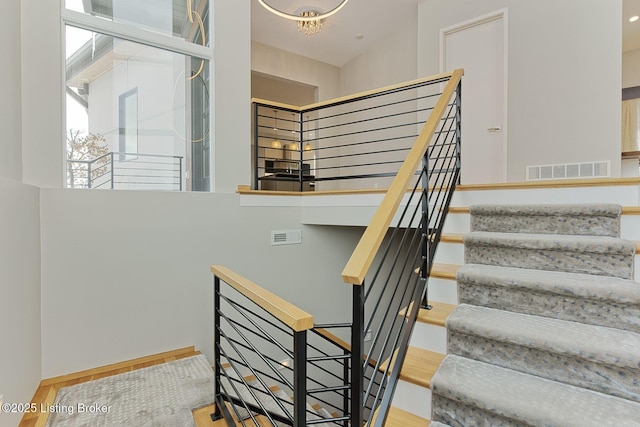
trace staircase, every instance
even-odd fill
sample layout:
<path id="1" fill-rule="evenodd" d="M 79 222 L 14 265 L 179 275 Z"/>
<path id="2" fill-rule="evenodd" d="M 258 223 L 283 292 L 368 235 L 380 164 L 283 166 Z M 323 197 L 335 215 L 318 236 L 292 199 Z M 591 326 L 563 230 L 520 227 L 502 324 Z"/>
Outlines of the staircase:
<path id="1" fill-rule="evenodd" d="M 636 244 L 619 238 L 621 207 L 614 205 L 485 205 L 471 207 L 471 232 L 464 237 L 465 264 L 457 273 L 460 304 L 446 320 L 448 332 L 448 353 L 430 383 L 432 398 L 432 425 L 466 426 L 525 425 L 563 426 L 640 426 L 640 284 L 632 281 Z"/>

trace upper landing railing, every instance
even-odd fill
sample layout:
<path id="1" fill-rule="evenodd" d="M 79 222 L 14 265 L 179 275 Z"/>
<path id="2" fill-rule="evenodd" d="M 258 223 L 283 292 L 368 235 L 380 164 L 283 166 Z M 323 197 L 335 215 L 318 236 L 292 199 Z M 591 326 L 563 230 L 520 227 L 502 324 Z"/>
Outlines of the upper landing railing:
<path id="1" fill-rule="evenodd" d="M 451 74 L 443 74 L 305 106 L 295 106 L 253 98 L 253 166 L 252 189 L 294 191 L 378 188 L 387 188 L 395 177 L 426 121 L 432 112 Z"/>

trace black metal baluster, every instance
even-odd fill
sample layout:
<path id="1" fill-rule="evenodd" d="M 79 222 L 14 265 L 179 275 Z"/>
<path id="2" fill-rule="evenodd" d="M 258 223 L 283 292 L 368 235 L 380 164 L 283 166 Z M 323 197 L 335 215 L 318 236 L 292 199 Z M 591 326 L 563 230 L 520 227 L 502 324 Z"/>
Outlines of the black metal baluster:
<path id="1" fill-rule="evenodd" d="M 307 374 L 307 330 L 294 333 L 294 391 L 294 427 L 302 427 L 306 426 L 306 398 L 307 392 L 306 388 Z"/>
<path id="2" fill-rule="evenodd" d="M 219 313 L 220 305 L 220 279 L 218 276 L 214 276 L 214 359 L 215 373 L 214 396 L 216 403 L 215 413 L 211 414 L 211 419 L 214 421 L 218 420 L 222 418 L 222 407 L 224 404 L 224 400 L 222 399 L 220 386 L 221 376 L 220 371 L 222 364 L 221 364 L 220 341 L 220 311 Z"/>
<path id="3" fill-rule="evenodd" d="M 363 421 L 364 403 L 363 399 L 364 377 L 364 369 L 363 365 L 364 351 L 364 334 L 363 330 L 364 322 L 364 291 L 365 281 L 360 285 L 353 285 L 352 310 L 353 321 L 351 339 L 352 343 L 351 372 L 351 426 L 361 426 Z"/>

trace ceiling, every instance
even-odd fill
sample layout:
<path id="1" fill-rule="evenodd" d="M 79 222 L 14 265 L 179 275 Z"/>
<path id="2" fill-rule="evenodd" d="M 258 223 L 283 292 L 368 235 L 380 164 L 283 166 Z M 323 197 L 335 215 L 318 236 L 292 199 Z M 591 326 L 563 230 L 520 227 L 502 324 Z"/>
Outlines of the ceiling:
<path id="1" fill-rule="evenodd" d="M 629 17 L 636 15 L 640 16 L 640 0 L 623 0 L 623 14 L 622 18 L 623 22 L 622 49 L 623 52 L 631 50 L 640 49 L 640 20 L 632 23 L 628 21 Z"/>
<path id="2" fill-rule="evenodd" d="M 337 13 L 326 20 L 322 31 L 314 36 L 307 37 L 298 31 L 296 22 L 279 17 L 269 12 L 255 0 L 251 0 L 252 26 L 252 40 L 287 51 L 340 67 L 392 32 L 409 19 L 416 19 L 418 0 L 351 0 Z M 267 0 L 268 4 L 284 12 L 295 14 L 302 10 L 313 9 L 325 12 L 334 8 L 339 4 L 340 0 Z"/>
<path id="3" fill-rule="evenodd" d="M 287 51 L 340 67 L 363 52 L 410 19 L 416 19 L 418 0 L 350 0 L 343 9 L 326 20 L 323 31 L 312 37 L 308 38 L 298 31 L 296 23 L 274 15 L 263 8 L 256 0 L 252 0 L 252 40 Z M 623 51 L 640 49 L 640 20 L 633 23 L 628 22 L 629 16 L 640 15 L 640 0 L 623 0 Z M 269 4 L 278 9 L 292 14 L 308 8 L 323 11 L 333 9 L 340 0 L 267 0 Z"/>

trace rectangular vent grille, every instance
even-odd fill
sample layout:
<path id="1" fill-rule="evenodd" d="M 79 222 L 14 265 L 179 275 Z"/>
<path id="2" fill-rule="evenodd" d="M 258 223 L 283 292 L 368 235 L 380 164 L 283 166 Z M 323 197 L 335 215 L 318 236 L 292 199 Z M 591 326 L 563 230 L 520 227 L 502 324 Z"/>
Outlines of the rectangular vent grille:
<path id="1" fill-rule="evenodd" d="M 597 161 L 595 162 L 571 163 L 563 164 L 547 165 L 527 166 L 527 181 L 546 180 L 575 179 L 598 178 L 610 177 L 610 161 Z"/>
<path id="2" fill-rule="evenodd" d="M 301 232 L 300 228 L 295 230 L 280 230 L 271 232 L 271 246 L 279 245 L 296 244 L 301 244 Z"/>

